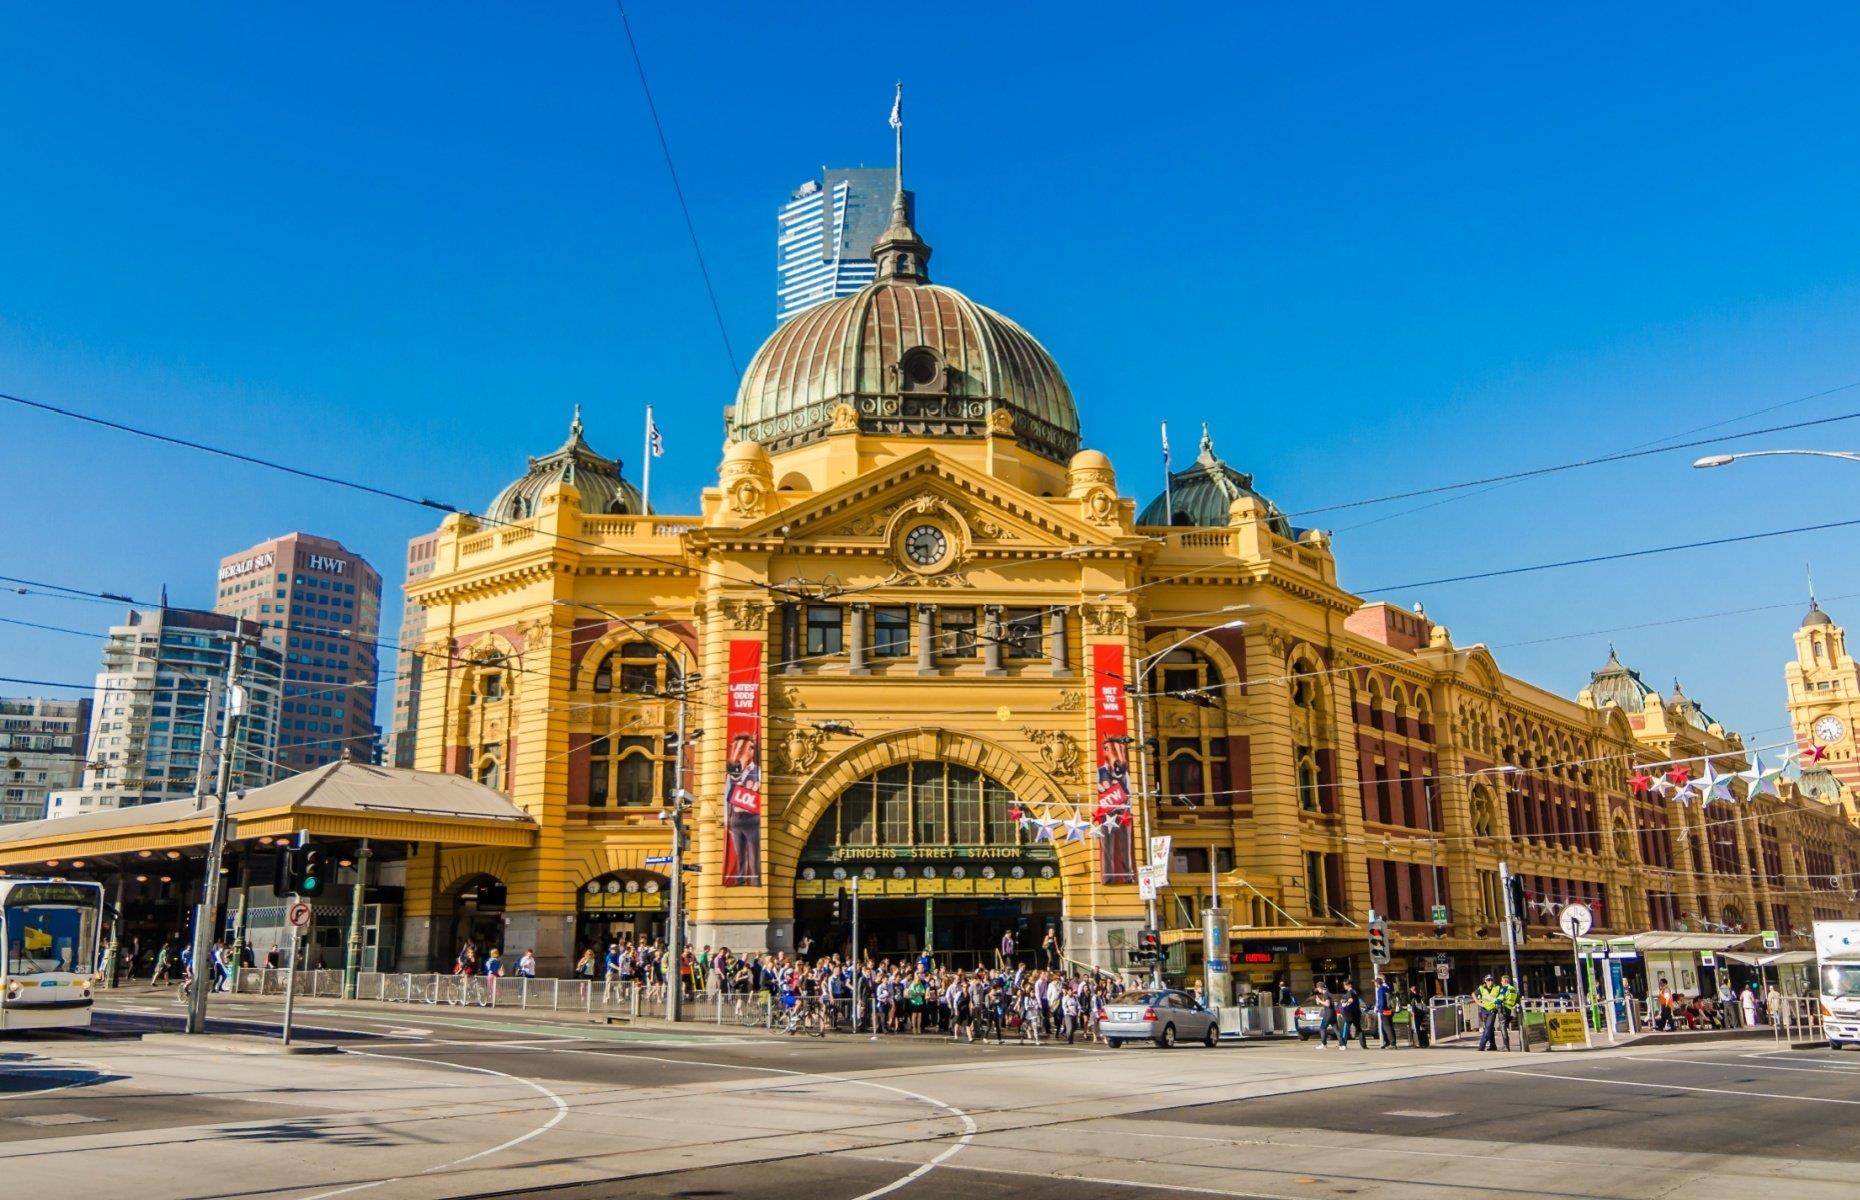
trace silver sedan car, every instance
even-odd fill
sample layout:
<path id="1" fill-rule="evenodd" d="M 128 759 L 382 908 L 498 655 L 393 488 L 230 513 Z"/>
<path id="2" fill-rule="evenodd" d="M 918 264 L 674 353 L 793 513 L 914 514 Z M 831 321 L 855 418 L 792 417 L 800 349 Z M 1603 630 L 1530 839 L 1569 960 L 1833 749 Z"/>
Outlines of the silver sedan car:
<path id="1" fill-rule="evenodd" d="M 1106 1001 L 1100 1007 L 1100 1029 L 1109 1047 L 1116 1048 L 1126 1041 L 1146 1039 L 1163 1048 L 1171 1048 L 1180 1041 L 1198 1041 L 1210 1047 L 1218 1045 L 1219 1033 L 1216 1015 L 1186 992 L 1178 990 L 1131 990 Z"/>

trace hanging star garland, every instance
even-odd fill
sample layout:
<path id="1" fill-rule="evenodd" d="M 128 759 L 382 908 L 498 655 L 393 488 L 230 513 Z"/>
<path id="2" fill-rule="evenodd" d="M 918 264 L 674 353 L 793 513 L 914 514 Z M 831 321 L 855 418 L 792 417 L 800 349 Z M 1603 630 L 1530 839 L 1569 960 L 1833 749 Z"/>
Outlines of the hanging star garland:
<path id="1" fill-rule="evenodd" d="M 1637 768 L 1628 781 L 1635 796 L 1646 796 L 1654 785 L 1654 779 L 1643 770 Z"/>
<path id="2" fill-rule="evenodd" d="M 1735 799 L 1731 789 L 1733 781 L 1737 778 L 1736 774 L 1718 774 L 1711 759 L 1705 758 L 1703 771 L 1694 785 L 1700 798 L 1701 807 L 1707 807 L 1714 799 L 1729 802 Z"/>
<path id="3" fill-rule="evenodd" d="M 1810 744 L 1802 750 L 1801 754 L 1811 763 L 1820 763 L 1825 757 L 1827 752 L 1826 747 L 1818 744 Z"/>
<path id="4" fill-rule="evenodd" d="M 1048 811 L 1033 819 L 1035 829 L 1035 841 L 1054 841 L 1054 831 L 1064 823 L 1057 818 L 1052 817 Z"/>
<path id="5" fill-rule="evenodd" d="M 1066 843 L 1084 841 L 1090 834 L 1093 824 L 1089 819 L 1079 817 L 1075 809 L 1072 813 L 1063 823 Z"/>
<path id="6" fill-rule="evenodd" d="M 1749 783 L 1747 796 L 1751 798 L 1765 794 L 1772 796 L 1778 796 L 1777 780 L 1783 777 L 1785 773 L 1782 767 L 1770 768 L 1766 767 L 1760 754 L 1753 754 L 1750 769 L 1739 774 Z"/>

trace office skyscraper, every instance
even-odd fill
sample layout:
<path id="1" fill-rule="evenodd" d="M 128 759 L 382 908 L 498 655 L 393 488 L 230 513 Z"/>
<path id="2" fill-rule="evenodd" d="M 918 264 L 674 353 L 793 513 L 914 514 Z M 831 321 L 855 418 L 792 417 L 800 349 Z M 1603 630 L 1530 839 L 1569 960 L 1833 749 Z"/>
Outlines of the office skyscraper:
<path id="1" fill-rule="evenodd" d="M 781 322 L 814 305 L 854 292 L 875 278 L 876 265 L 871 256 L 872 245 L 888 226 L 896 178 L 893 167 L 877 168 L 824 168 L 820 180 L 810 180 L 797 189 L 778 212 L 777 319 Z M 914 222 L 914 196 L 906 191 L 907 208 Z"/>
<path id="2" fill-rule="evenodd" d="M 78 789 L 51 793 L 47 816 L 58 817 L 187 797 L 196 793 L 204 740 L 210 753 L 220 725 L 206 731 L 206 698 L 211 682 L 225 678 L 229 654 L 236 643 L 240 657 L 239 683 L 247 695 L 233 750 L 232 786 L 250 788 L 276 781 L 282 658 L 275 649 L 260 642 L 256 625 L 218 614 L 175 609 L 131 610 L 125 624 L 113 627 L 104 647 L 92 702 L 88 762 Z"/>
<path id="3" fill-rule="evenodd" d="M 88 698 L 76 700 L 0 697 L 0 823 L 36 820 L 46 816 L 50 793 L 76 786 L 82 778 L 93 703 Z"/>
<path id="4" fill-rule="evenodd" d="M 279 717 L 279 775 L 295 774 L 340 759 L 345 751 L 358 760 L 371 762 L 379 736 L 375 715 L 381 588 L 380 576 L 368 563 L 335 540 L 293 532 L 226 557 L 220 564 L 215 611 L 263 626 L 266 645 L 283 655 L 283 689 Z"/>
<path id="5" fill-rule="evenodd" d="M 424 635 L 426 620 L 424 606 L 404 601 L 396 661 L 394 701 L 388 762 L 395 767 L 412 768 L 425 660 L 414 651 Z M 439 533 L 435 531 L 412 538 L 408 543 L 406 563 L 406 585 L 433 573 Z"/>

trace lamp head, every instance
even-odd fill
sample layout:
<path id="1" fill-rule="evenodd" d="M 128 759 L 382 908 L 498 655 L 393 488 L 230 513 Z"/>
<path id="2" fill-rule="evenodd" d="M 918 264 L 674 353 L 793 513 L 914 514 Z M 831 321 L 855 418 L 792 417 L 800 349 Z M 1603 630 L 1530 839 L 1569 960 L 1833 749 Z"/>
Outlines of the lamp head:
<path id="1" fill-rule="evenodd" d="M 1735 461 L 1736 456 L 1731 454 L 1718 454 L 1701 457 L 1694 462 L 1693 466 L 1698 469 L 1714 468 L 1729 465 Z"/>

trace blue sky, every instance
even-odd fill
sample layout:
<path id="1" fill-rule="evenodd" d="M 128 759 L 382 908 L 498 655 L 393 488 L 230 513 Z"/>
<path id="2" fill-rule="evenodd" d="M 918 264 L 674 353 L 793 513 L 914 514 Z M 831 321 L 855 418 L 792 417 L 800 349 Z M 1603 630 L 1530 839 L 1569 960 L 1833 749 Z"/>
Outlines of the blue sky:
<path id="1" fill-rule="evenodd" d="M 1153 419 L 1169 418 L 1179 452 L 1207 419 L 1221 451 L 1289 511 L 1648 444 L 1709 425 L 1721 432 L 1860 410 L 1860 157 L 1849 58 L 1860 24 L 1850 9 L 1574 6 L 1530 17 L 1492 10 L 1124 5 L 725 5 L 634 0 L 630 11 L 740 363 L 772 328 L 774 207 L 821 165 L 888 162 L 890 85 L 906 79 L 910 174 L 936 277 L 1019 319 L 1053 351 L 1078 396 L 1088 442 L 1114 453 L 1124 490 L 1146 501 L 1160 486 Z M 714 471 L 734 379 L 700 283 L 614 7 L 592 1 L 545 5 L 11 6 L 1 12 L 0 389 L 478 507 L 585 409 L 590 440 L 637 471 L 641 407 L 655 403 L 670 451 L 655 467 L 656 506 L 687 512 Z M 1685 688 L 1759 745 L 1782 737 L 1782 675 L 1811 557 L 1827 608 L 1860 625 L 1860 562 L 1839 530 L 1617 564 L 1396 591 L 1527 679 L 1572 695 L 1614 642 L 1652 682 Z M 13 481 L 0 574 L 207 605 L 219 555 L 295 527 L 340 538 L 398 582 L 404 541 L 428 514 L 0 406 L 0 477 Z M 1775 460 L 1698 473 L 1688 452 L 1538 479 L 1443 505 L 1401 504 L 1329 515 L 1345 585 L 1370 589 L 1490 569 L 1860 516 L 1860 469 L 1833 461 Z M 0 624 L 0 674 L 82 682 L 94 672 L 96 641 Z M 0 616 L 101 631 L 113 607 L 0 592 Z M 1736 445 L 1860 446 L 1860 421 Z"/>

